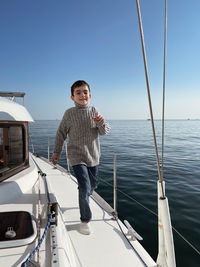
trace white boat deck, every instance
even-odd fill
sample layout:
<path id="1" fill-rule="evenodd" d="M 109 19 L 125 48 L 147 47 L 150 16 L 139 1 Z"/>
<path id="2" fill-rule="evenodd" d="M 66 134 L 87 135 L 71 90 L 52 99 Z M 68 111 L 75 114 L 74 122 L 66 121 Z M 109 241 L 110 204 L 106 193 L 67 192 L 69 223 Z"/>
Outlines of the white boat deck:
<path id="1" fill-rule="evenodd" d="M 55 168 L 50 164 L 39 158 L 34 158 L 34 159 L 46 176 L 50 192 L 53 193 L 56 198 L 62 212 L 64 222 L 72 243 L 76 256 L 76 262 L 77 266 L 92 267 L 101 267 L 112 266 L 121 267 L 122 265 L 126 267 L 133 266 L 137 267 L 144 266 L 157 266 L 156 264 L 140 244 L 138 241 L 131 241 L 132 247 L 122 232 L 116 220 L 113 220 L 112 215 L 108 213 L 103 209 L 90 197 L 90 204 L 93 216 L 91 223 L 91 227 L 94 232 L 90 235 L 83 235 L 79 233 L 79 229 L 80 217 L 78 203 L 78 194 L 77 185 L 74 180 L 75 178 L 63 171 L 63 172 Z M 126 234 L 127 231 L 126 227 L 119 221 L 120 225 Z"/>

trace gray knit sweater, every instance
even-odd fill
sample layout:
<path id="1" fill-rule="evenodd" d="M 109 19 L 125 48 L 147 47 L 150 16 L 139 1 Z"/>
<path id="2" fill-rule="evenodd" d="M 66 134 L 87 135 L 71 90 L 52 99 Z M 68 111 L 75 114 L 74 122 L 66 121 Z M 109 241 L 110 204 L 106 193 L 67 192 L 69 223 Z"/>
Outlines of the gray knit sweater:
<path id="1" fill-rule="evenodd" d="M 54 149 L 54 155 L 59 156 L 62 150 L 62 147 L 65 140 L 67 137 L 67 151 L 69 163 L 72 166 L 80 164 L 84 164 L 89 167 L 95 166 L 99 164 L 100 152 L 99 135 L 104 135 L 108 133 L 110 129 L 108 122 L 94 122 L 92 118 L 96 116 L 98 112 L 96 108 L 88 105 L 84 106 L 75 103 L 75 107 L 73 107 L 65 111 L 64 115 L 57 131 Z"/>

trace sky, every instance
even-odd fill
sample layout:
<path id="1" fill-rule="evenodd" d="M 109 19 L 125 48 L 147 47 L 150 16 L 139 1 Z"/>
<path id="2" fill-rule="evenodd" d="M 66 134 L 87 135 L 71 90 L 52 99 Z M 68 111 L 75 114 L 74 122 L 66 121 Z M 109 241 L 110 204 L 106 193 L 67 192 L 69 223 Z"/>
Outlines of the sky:
<path id="1" fill-rule="evenodd" d="M 90 104 L 96 106 L 100 113 L 107 119 L 145 119 L 150 118 L 144 69 L 136 6 L 135 0 L 21 0 L 0 0 L 0 91 L 22 91 L 26 93 L 25 104 L 34 119 L 61 119 L 65 110 L 73 106 L 73 102 L 70 98 L 70 87 L 77 80 L 81 79 L 85 80 L 90 84 L 92 97 Z M 200 74 L 200 28 L 200 0 L 168 0 L 167 50 L 166 59 L 166 90 L 165 119 L 200 119 Z M 163 62 L 164 40 L 164 0 L 140 0 L 140 4 L 143 26 L 152 103 L 154 118 L 159 120 L 162 116 Z"/>

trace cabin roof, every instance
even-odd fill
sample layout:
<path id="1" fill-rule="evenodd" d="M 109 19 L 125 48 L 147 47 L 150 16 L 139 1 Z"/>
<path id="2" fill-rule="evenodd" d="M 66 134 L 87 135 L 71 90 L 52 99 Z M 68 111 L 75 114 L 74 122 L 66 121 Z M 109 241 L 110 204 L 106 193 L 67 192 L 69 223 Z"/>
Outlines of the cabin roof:
<path id="1" fill-rule="evenodd" d="M 7 120 L 7 116 L 9 115 L 10 116 L 16 121 L 23 121 L 34 122 L 33 118 L 24 106 L 17 103 L 12 100 L 2 97 L 0 97 L 0 120 Z"/>

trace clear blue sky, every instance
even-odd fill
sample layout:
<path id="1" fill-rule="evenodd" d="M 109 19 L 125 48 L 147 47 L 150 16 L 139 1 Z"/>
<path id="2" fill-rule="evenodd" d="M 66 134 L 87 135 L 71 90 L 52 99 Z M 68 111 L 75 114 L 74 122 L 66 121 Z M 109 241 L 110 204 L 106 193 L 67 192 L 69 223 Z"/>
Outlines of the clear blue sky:
<path id="1" fill-rule="evenodd" d="M 74 105 L 70 98 L 70 87 L 73 82 L 79 79 L 84 79 L 91 85 L 92 93 L 91 104 L 96 106 L 106 119 L 145 119 L 149 117 L 145 78 L 135 0 L 45 0 L 0 0 L 0 91 L 26 91 L 26 105 L 35 119 L 60 119 L 65 109 Z M 171 119 L 200 118 L 200 22 L 200 0 L 180 0 L 172 1 L 168 0 L 168 22 L 166 80 L 166 118 Z M 140 0 L 149 73 L 152 100 L 155 120 L 161 118 L 162 88 L 163 58 L 164 0 Z"/>

